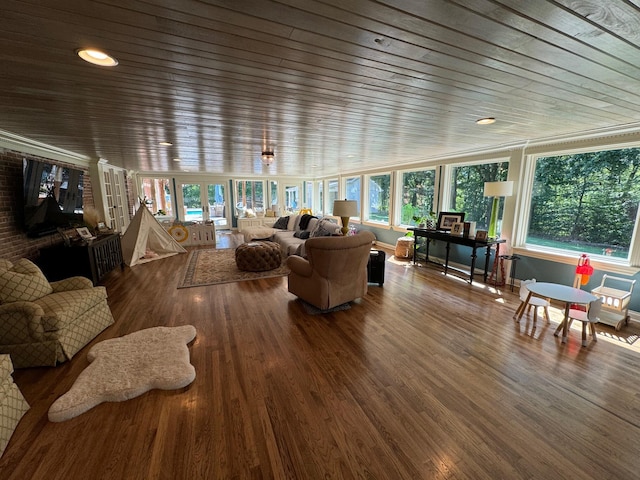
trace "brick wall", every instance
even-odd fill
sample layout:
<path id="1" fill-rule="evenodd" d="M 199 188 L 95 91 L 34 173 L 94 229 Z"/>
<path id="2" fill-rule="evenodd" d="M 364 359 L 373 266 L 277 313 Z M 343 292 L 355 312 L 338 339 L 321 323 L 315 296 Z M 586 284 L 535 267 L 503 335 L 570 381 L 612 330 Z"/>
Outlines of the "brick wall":
<path id="1" fill-rule="evenodd" d="M 31 259 L 37 259 L 39 248 L 62 242 L 60 236 L 56 234 L 46 236 L 39 238 L 30 238 L 26 236 L 23 226 L 23 199 L 22 176 L 23 158 L 42 161 L 48 163 L 78 169 L 78 166 L 58 161 L 9 150 L 0 149 L 0 258 L 7 259 L 13 261 L 23 257 Z M 79 168 L 84 171 L 83 180 L 84 191 L 83 202 L 84 207 L 95 207 L 91 186 L 91 181 L 88 170 Z"/>

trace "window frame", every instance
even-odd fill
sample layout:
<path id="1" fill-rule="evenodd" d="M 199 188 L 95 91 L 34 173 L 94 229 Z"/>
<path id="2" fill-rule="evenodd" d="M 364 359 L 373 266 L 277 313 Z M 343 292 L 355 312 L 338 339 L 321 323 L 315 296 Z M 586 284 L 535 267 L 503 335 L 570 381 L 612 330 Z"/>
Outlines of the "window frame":
<path id="1" fill-rule="evenodd" d="M 395 205 L 393 217 L 393 225 L 402 228 L 406 228 L 413 225 L 402 223 L 402 213 L 404 186 L 403 182 L 404 174 L 409 173 L 429 171 L 434 171 L 433 197 L 430 212 L 438 213 L 439 197 L 440 193 L 439 184 L 441 169 L 436 166 L 424 166 L 426 167 L 397 170 L 395 185 L 395 192 L 397 192 L 397 197 L 395 197 Z"/>
<path id="2" fill-rule="evenodd" d="M 535 172 L 538 158 L 615 150 L 626 148 L 640 148 L 640 145 L 595 145 L 576 149 L 547 150 L 524 155 L 517 191 L 515 196 L 516 208 L 513 221 L 513 233 L 512 238 L 513 252 L 535 258 L 559 263 L 576 264 L 581 253 L 578 252 L 526 243 L 530 221 L 533 187 L 535 179 Z M 599 255 L 590 255 L 591 265 L 598 270 L 629 275 L 633 275 L 640 272 L 640 235 L 639 231 L 640 219 L 640 205 L 637 211 L 633 232 L 630 241 L 628 258 L 624 259 Z"/>
<path id="3" fill-rule="evenodd" d="M 439 200 L 440 210 L 445 212 L 450 211 L 458 211 L 452 205 L 452 192 L 453 172 L 455 168 L 471 167 L 482 165 L 506 163 L 508 172 L 506 180 L 510 180 L 512 163 L 510 157 L 500 156 L 493 157 L 475 161 L 464 161 L 452 163 L 445 165 L 440 184 L 441 195 Z M 505 227 L 508 222 L 507 213 L 507 203 L 512 197 L 500 199 L 501 205 L 502 216 L 498 219 L 502 221 L 501 233 L 505 233 Z M 479 223 L 476 228 L 484 228 Z M 470 221 L 475 221 L 468 217 L 466 218 Z M 497 179 L 490 181 L 501 181 Z M 465 212 L 468 216 L 470 212 Z M 490 203 L 490 200 L 485 200 Z"/>
<path id="4" fill-rule="evenodd" d="M 394 213 L 396 201 L 395 196 L 396 171 L 392 170 L 393 171 L 379 171 L 373 172 L 363 175 L 361 190 L 363 196 L 362 209 L 362 223 L 374 226 L 391 226 L 394 221 Z M 372 220 L 370 217 L 371 213 L 370 196 L 370 181 L 371 177 L 384 176 L 389 175 L 389 196 L 388 219 L 385 223 L 385 221 Z"/>
<path id="5" fill-rule="evenodd" d="M 340 189 L 340 198 L 350 200 L 356 200 L 358 208 L 358 215 L 350 218 L 353 220 L 360 221 L 361 219 L 363 209 L 362 206 L 362 193 L 363 175 L 349 175 L 342 178 Z M 359 194 L 358 198 L 349 198 L 347 191 L 347 182 L 356 178 L 359 182 Z"/>

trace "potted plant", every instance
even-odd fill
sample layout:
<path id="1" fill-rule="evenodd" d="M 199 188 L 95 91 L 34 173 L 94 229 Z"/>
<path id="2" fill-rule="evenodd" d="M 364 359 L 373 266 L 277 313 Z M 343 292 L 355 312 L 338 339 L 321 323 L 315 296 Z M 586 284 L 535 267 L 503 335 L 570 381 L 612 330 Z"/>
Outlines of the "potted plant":
<path id="1" fill-rule="evenodd" d="M 424 228 L 431 229 L 435 228 L 435 223 L 433 219 L 434 212 L 430 212 L 432 213 L 421 215 L 415 215 L 411 218 L 416 224 L 420 228 Z"/>

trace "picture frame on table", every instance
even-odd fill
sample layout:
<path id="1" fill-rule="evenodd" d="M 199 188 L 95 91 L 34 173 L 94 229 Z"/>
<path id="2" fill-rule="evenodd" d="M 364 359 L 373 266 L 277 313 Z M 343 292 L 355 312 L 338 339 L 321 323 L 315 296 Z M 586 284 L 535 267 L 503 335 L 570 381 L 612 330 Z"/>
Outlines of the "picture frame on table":
<path id="1" fill-rule="evenodd" d="M 90 240 L 94 238 L 94 237 L 87 227 L 78 227 L 80 228 L 76 228 L 76 230 L 79 236 L 84 240 Z"/>
<path id="2" fill-rule="evenodd" d="M 437 227 L 436 225 L 437 230 L 447 231 L 451 231 L 453 224 L 458 223 L 464 223 L 465 212 L 440 212 L 438 218 Z"/>
<path id="3" fill-rule="evenodd" d="M 456 222 L 451 225 L 451 227 L 450 234 L 456 236 L 462 236 L 463 234 L 464 227 L 464 223 L 460 222 Z"/>
<path id="4" fill-rule="evenodd" d="M 102 235 L 107 234 L 113 233 L 113 230 L 106 225 L 105 222 L 99 222 L 97 225 L 96 229 L 98 233 Z"/>
<path id="5" fill-rule="evenodd" d="M 488 239 L 488 231 L 484 230 L 477 230 L 475 236 L 475 240 L 480 241 L 484 241 L 485 243 Z"/>
<path id="6" fill-rule="evenodd" d="M 58 227 L 57 230 L 63 240 L 65 246 L 69 246 L 77 242 L 82 241 L 76 229 L 74 228 L 62 228 Z"/>

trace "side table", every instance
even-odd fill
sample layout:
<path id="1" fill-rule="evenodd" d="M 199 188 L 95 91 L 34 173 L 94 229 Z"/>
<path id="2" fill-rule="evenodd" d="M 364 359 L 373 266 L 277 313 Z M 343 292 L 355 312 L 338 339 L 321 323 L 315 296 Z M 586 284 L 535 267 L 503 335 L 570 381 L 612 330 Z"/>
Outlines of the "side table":
<path id="1" fill-rule="evenodd" d="M 510 289 L 512 293 L 514 290 L 515 275 L 516 271 L 516 266 L 517 262 L 521 257 L 518 256 L 514 254 L 515 255 L 502 255 L 499 257 L 503 260 L 506 260 L 511 261 L 510 270 Z"/>
<path id="2" fill-rule="evenodd" d="M 53 281 L 59 280 L 73 276 L 82 276 L 90 278 L 95 286 L 108 273 L 119 266 L 124 270 L 124 264 L 119 233 L 114 233 L 100 237 L 85 244 L 68 246 L 62 244 L 40 249 L 40 258 L 37 262 L 48 280 Z"/>

